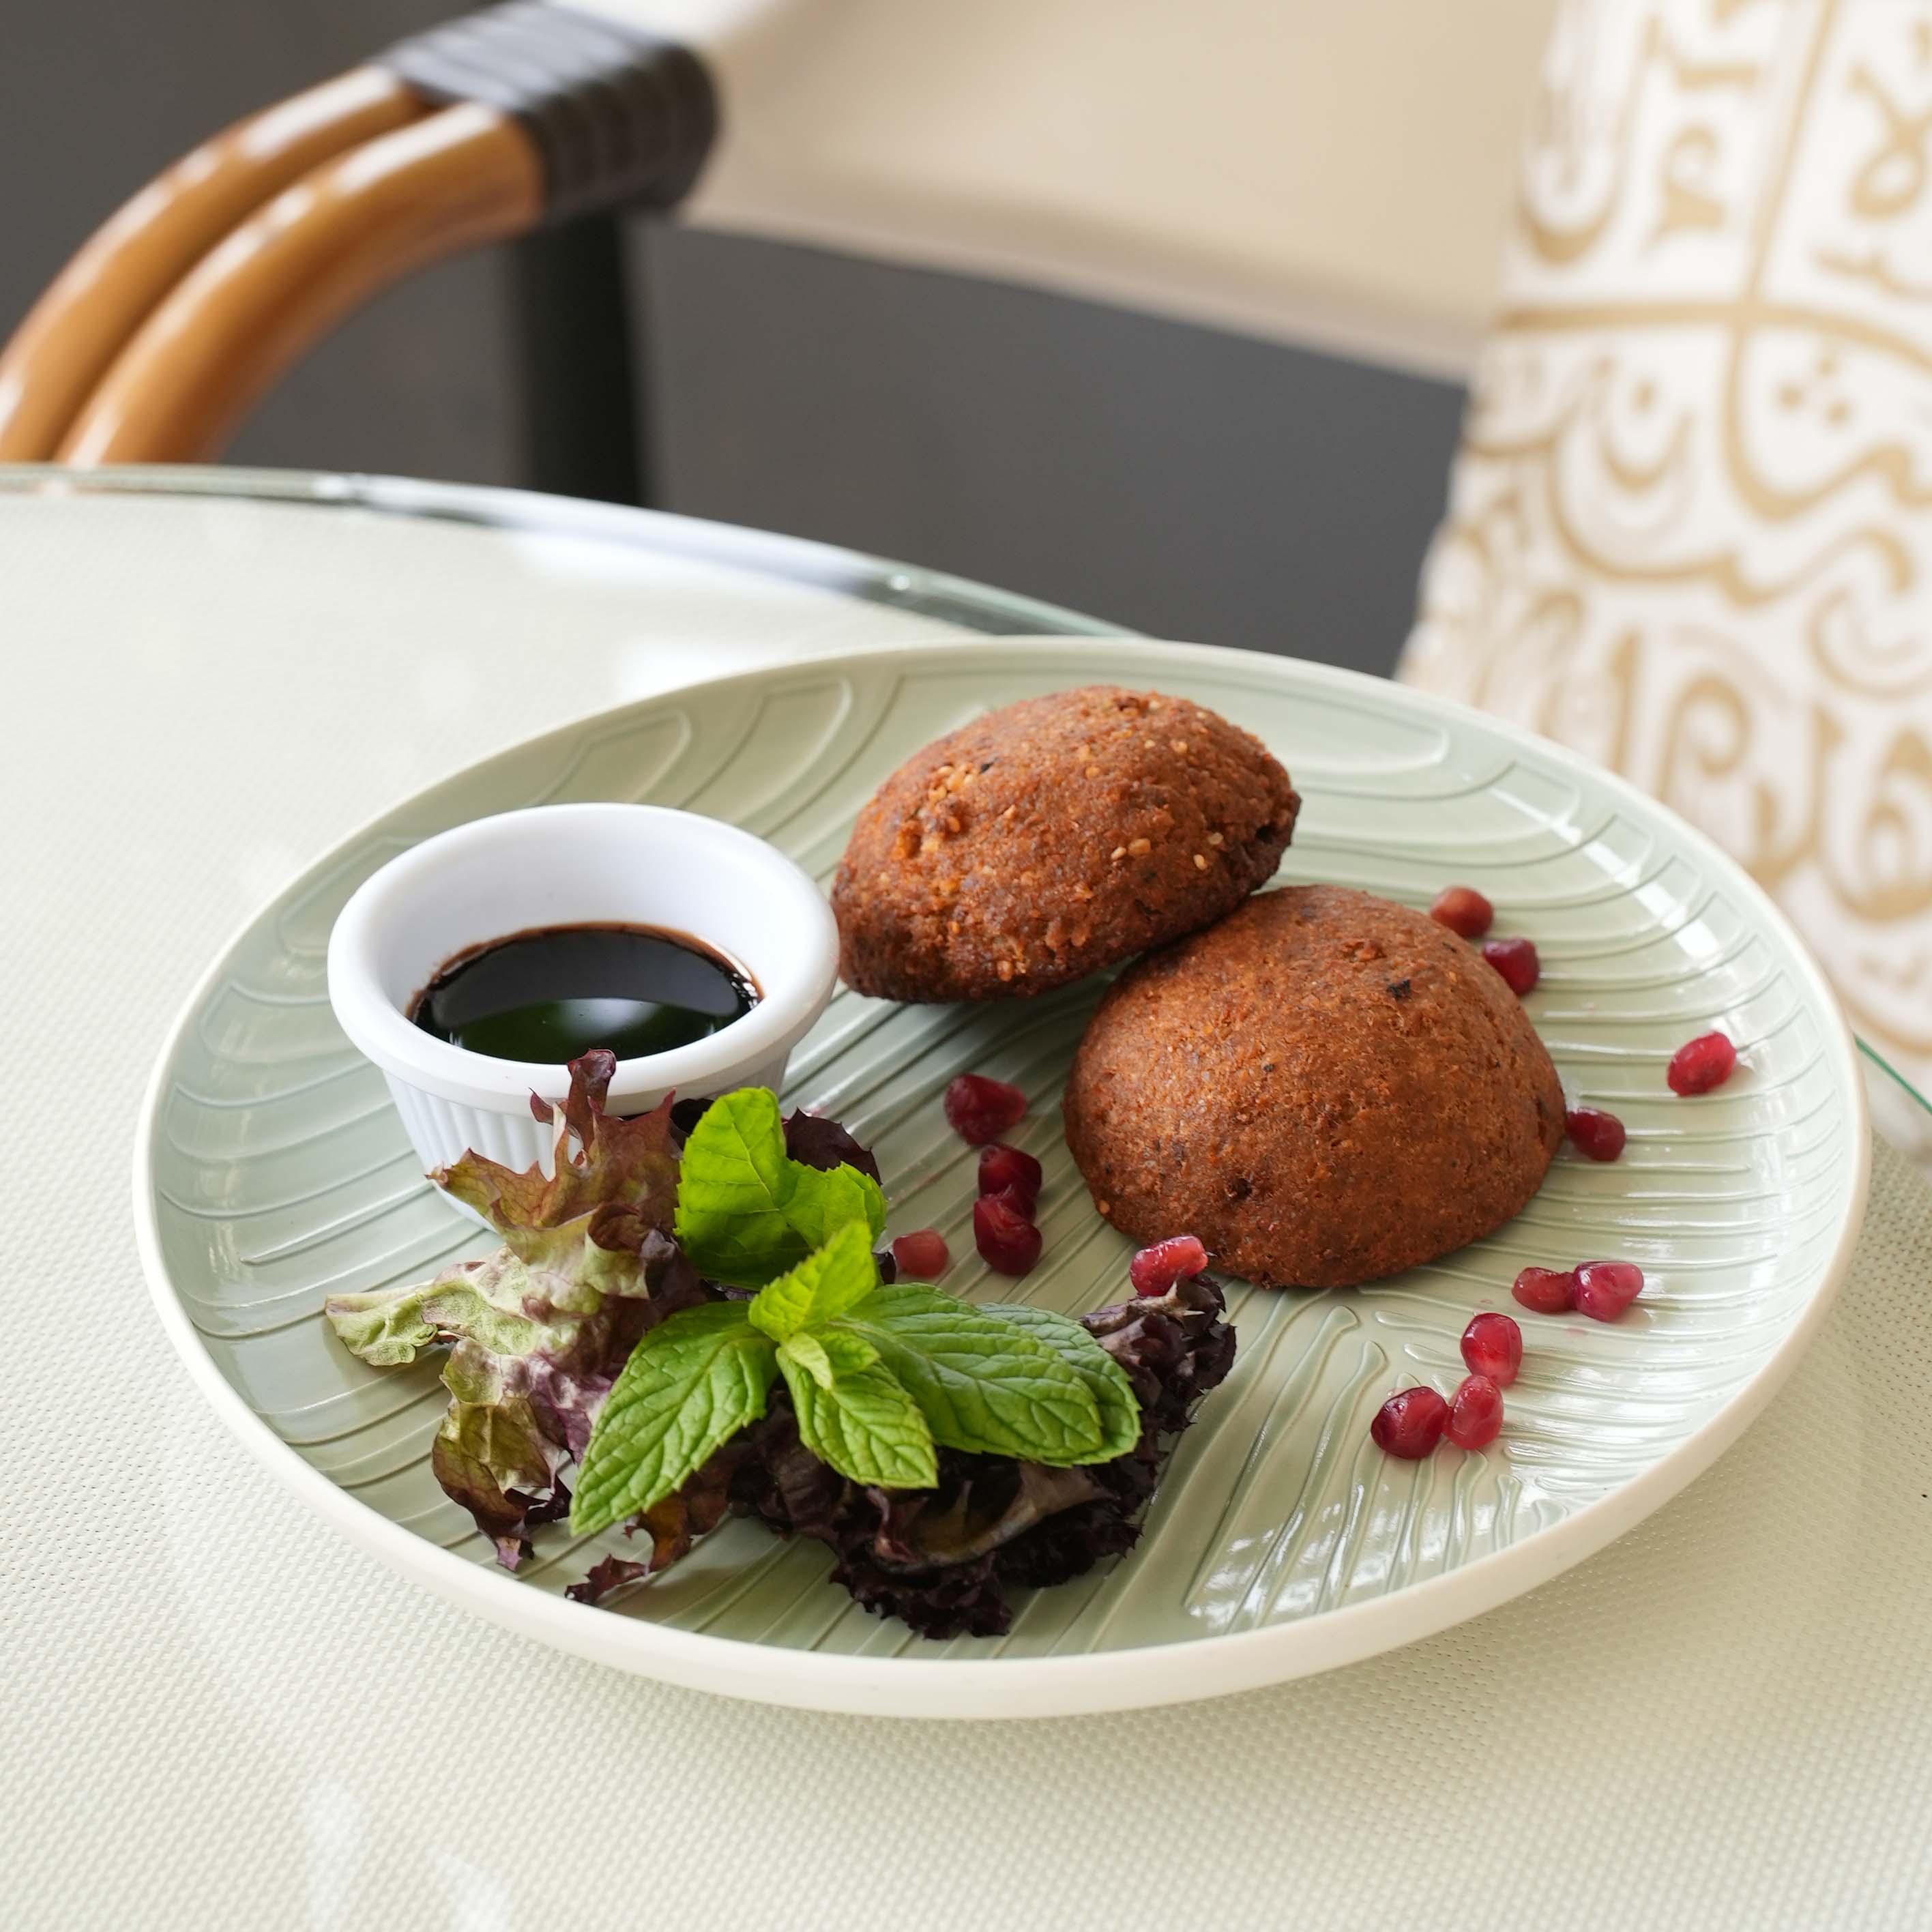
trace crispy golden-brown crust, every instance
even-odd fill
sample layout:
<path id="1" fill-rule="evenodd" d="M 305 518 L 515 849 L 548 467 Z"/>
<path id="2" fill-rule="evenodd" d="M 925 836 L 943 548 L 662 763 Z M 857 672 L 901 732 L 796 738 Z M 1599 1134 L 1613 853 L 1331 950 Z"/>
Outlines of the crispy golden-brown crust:
<path id="1" fill-rule="evenodd" d="M 1142 1243 L 1190 1232 L 1203 1240 L 1217 1265 L 1264 1286 L 1353 1286 L 1428 1261 L 1488 1234 L 1521 1210 L 1538 1188 L 1564 1132 L 1563 1094 L 1549 1057 L 1517 999 L 1477 952 L 1424 915 L 1353 890 L 1316 885 L 1261 894 L 1216 926 L 1136 964 L 1110 989 L 1082 1041 L 1064 1098 L 1067 1142 L 1103 1216 Z"/>
<path id="2" fill-rule="evenodd" d="M 860 815 L 832 888 L 844 979 L 860 992 L 906 1001 L 954 1000 L 1036 994 L 1173 939 L 1220 916 L 1275 872 L 1300 805 L 1286 771 L 1258 740 L 1200 706 L 1160 694 L 1094 686 L 1022 701 L 994 712 L 926 747 L 887 779 Z"/>

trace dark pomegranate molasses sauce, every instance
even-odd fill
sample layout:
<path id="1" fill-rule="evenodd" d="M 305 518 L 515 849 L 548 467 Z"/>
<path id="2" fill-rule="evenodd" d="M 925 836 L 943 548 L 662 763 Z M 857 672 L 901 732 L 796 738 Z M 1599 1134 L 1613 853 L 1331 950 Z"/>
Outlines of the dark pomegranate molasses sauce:
<path id="1" fill-rule="evenodd" d="M 743 1017 L 760 999 L 758 988 L 743 970 L 688 935 L 637 925 L 581 924 L 530 929 L 470 949 L 448 961 L 410 1003 L 407 1017 L 430 1035 L 482 1055 L 532 1064 L 562 1065 L 595 1047 L 607 1048 L 620 1060 L 660 1053 L 703 1039 Z"/>

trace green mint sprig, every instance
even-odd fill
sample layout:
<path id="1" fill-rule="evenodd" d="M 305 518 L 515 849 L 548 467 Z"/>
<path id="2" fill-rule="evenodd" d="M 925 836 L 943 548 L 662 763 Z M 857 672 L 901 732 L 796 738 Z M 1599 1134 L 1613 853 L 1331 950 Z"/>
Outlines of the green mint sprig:
<path id="1" fill-rule="evenodd" d="M 716 1301 L 670 1316 L 634 1348 L 596 1420 L 572 1498 L 572 1526 L 580 1532 L 599 1528 L 649 1508 L 676 1490 L 732 1436 L 763 1416 L 776 1368 L 776 1346 L 746 1321 L 745 1304 Z"/>
<path id="2" fill-rule="evenodd" d="M 1124 1372 L 1076 1322 L 1052 1316 L 1073 1335 L 1063 1337 L 1064 1348 L 1090 1352 L 1094 1376 L 1116 1384 L 1133 1414 L 1131 1431 L 1106 1426 L 1094 1393 L 1080 1371 L 1036 1334 L 974 1305 L 929 1288 L 910 1284 L 878 1288 L 843 1318 L 841 1324 L 878 1349 L 882 1365 L 910 1393 L 939 1444 L 954 1449 L 1062 1466 L 1110 1459 L 1131 1446 L 1139 1434 L 1139 1409 Z"/>
<path id="3" fill-rule="evenodd" d="M 749 1301 L 716 1302 L 672 1316 L 639 1341 L 598 1415 L 579 1470 L 570 1521 L 576 1533 L 590 1534 L 651 1508 L 680 1487 L 733 1435 L 763 1417 L 771 1385 L 783 1377 L 806 1448 L 851 1481 L 892 1489 L 934 1486 L 940 1447 L 1064 1467 L 1110 1460 L 1132 1449 L 1141 1435 L 1141 1410 L 1126 1373 L 1078 1321 L 1034 1307 L 977 1306 L 916 1284 L 881 1286 L 872 1246 L 883 1228 L 884 1199 L 875 1184 L 848 1166 L 826 1174 L 786 1159 L 776 1097 L 757 1089 L 714 1102 L 687 1141 L 678 1196 L 676 1228 L 692 1262 L 711 1278 L 759 1289 Z"/>
<path id="4" fill-rule="evenodd" d="M 687 1138 L 680 1169 L 674 1232 L 686 1255 L 703 1276 L 729 1286 L 758 1289 L 803 1262 L 848 1222 L 862 1221 L 874 1240 L 884 1232 L 886 1202 L 878 1182 L 848 1165 L 823 1171 L 788 1157 L 778 1100 L 769 1089 L 742 1090 L 713 1101 Z"/>

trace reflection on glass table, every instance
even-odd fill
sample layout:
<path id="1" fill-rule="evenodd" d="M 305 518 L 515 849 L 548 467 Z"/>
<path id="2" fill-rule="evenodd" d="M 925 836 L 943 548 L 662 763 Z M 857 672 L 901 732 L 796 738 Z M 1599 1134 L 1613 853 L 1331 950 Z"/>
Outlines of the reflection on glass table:
<path id="1" fill-rule="evenodd" d="M 1932 1166 L 1932 1102 L 1867 1042 L 1860 1040 L 1874 1130 L 1916 1160 L 1922 1169 Z"/>

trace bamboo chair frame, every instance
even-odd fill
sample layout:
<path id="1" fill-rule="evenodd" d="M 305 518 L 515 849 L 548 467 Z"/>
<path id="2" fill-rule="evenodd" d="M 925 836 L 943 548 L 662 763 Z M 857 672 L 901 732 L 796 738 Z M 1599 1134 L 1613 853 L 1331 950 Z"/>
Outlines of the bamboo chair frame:
<path id="1" fill-rule="evenodd" d="M 386 71 L 360 68 L 240 122 L 197 148 L 130 200 L 94 233 L 25 319 L 0 358 L 0 461 L 97 464 L 194 462 L 216 456 L 250 406 L 344 315 L 404 276 L 443 257 L 534 228 L 544 212 L 544 167 L 535 142 L 514 117 L 473 102 L 436 108 Z"/>

